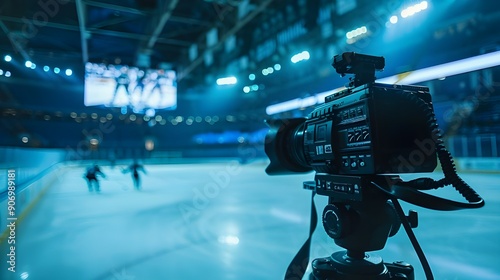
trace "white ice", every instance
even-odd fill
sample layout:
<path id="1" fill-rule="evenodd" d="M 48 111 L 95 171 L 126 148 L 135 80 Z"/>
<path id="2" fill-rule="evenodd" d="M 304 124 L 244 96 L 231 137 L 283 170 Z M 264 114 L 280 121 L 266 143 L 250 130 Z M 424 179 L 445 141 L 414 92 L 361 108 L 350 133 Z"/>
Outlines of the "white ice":
<path id="1" fill-rule="evenodd" d="M 145 279 L 283 279 L 286 268 L 307 237 L 309 228 L 311 192 L 302 188 L 302 181 L 313 180 L 314 174 L 282 176 L 269 176 L 264 173 L 265 163 L 243 165 L 230 160 L 218 163 L 163 165 L 145 165 L 147 174 L 141 174 L 142 190 L 134 190 L 130 173 L 123 174 L 120 166 L 102 168 L 108 178 L 100 180 L 101 193 L 89 192 L 82 176 L 85 167 L 68 167 L 62 170 L 47 192 L 18 226 L 16 238 L 16 273 L 7 272 L 5 243 L 0 248 L 2 252 L 2 279 L 86 279 L 106 280 Z M 404 210 L 414 209 L 419 212 L 419 227 L 414 230 L 428 259 L 436 279 L 500 279 L 500 175 L 464 174 L 463 178 L 485 198 L 487 204 L 483 209 L 448 212 L 434 211 L 403 203 Z M 395 237 L 389 238 L 385 248 L 377 253 L 387 261 L 403 260 L 414 265 L 417 280 L 425 278 L 420 264 L 404 231 L 400 231 Z M 320 221 L 313 238 L 310 258 L 325 257 L 341 249 L 326 235 Z M 327 202 L 327 197 L 316 196 L 318 214 L 322 212 Z M 438 194 L 456 198 L 451 187 Z"/>

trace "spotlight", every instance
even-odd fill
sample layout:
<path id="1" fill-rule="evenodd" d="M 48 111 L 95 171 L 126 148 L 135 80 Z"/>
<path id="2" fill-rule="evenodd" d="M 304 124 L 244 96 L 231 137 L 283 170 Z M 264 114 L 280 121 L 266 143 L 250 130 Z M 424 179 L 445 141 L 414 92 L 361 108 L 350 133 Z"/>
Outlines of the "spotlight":
<path id="1" fill-rule="evenodd" d="M 60 72 L 60 68 L 56 67 L 54 69 L 54 73 L 57 74 L 61 73 Z"/>
<path id="2" fill-rule="evenodd" d="M 26 60 L 25 65 L 27 68 L 31 68 L 32 66 L 32 62 L 31 61 L 27 61 Z"/>
<path id="3" fill-rule="evenodd" d="M 346 34 L 347 39 L 351 39 L 353 38 L 361 35 L 367 33 L 367 28 L 364 26 L 358 28 L 348 32 Z"/>
<path id="4" fill-rule="evenodd" d="M 304 60 L 308 60 L 310 57 L 310 55 L 308 51 L 304 51 L 302 52 L 297 54 L 293 56 L 292 55 L 291 61 L 292 63 L 296 63 Z"/>
<path id="5" fill-rule="evenodd" d="M 46 72 L 50 71 L 50 67 L 49 66 L 45 66 L 44 65 L 43 70 Z"/>
<path id="6" fill-rule="evenodd" d="M 231 77 L 226 77 L 217 79 L 216 81 L 217 85 L 232 85 L 237 83 L 237 78 L 233 76 L 229 76 Z"/>
<path id="7" fill-rule="evenodd" d="M 151 109 L 146 110 L 145 115 L 149 117 L 154 117 L 156 113 L 155 109 L 149 108 Z"/>
<path id="8" fill-rule="evenodd" d="M 253 81 L 253 79 L 254 81 L 256 77 L 255 74 L 250 74 L 249 76 L 249 80 Z"/>
<path id="9" fill-rule="evenodd" d="M 12 59 L 13 58 L 9 55 L 5 55 L 4 58 L 4 59 L 6 62 L 10 62 Z"/>
<path id="10" fill-rule="evenodd" d="M 411 6 L 401 11 L 401 16 L 404 18 L 408 18 L 406 17 L 412 16 L 417 13 L 428 8 L 428 2 L 426 1 L 422 1 L 421 3 Z"/>
<path id="11" fill-rule="evenodd" d="M 155 144 L 153 140 L 151 139 L 147 139 L 145 142 L 145 148 L 147 151 L 151 151 L 154 150 Z"/>
<path id="12" fill-rule="evenodd" d="M 66 69 L 65 73 L 67 76 L 71 76 L 73 72 L 72 71 L 71 69 Z"/>
<path id="13" fill-rule="evenodd" d="M 417 4 L 419 6 L 420 10 L 424 10 L 428 8 L 428 2 L 426 1 L 422 1 L 421 3 Z"/>

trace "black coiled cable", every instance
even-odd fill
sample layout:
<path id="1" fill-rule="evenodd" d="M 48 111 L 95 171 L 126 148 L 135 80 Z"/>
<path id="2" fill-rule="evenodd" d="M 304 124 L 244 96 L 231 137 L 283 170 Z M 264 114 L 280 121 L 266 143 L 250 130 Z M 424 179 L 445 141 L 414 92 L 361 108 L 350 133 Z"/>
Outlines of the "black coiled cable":
<path id="1" fill-rule="evenodd" d="M 435 149 L 445 178 L 439 180 L 435 180 L 431 178 L 421 178 L 405 182 L 399 182 L 398 185 L 415 189 L 423 190 L 436 189 L 441 188 L 448 185 L 452 185 L 469 203 L 458 203 L 465 208 L 479 208 L 484 206 L 484 201 L 476 191 L 471 188 L 457 173 L 456 167 L 452 155 L 447 150 L 442 139 L 442 135 L 440 132 L 434 112 L 430 105 L 410 91 L 402 91 L 402 96 L 419 107 L 426 116 L 428 125 L 435 144 Z"/>

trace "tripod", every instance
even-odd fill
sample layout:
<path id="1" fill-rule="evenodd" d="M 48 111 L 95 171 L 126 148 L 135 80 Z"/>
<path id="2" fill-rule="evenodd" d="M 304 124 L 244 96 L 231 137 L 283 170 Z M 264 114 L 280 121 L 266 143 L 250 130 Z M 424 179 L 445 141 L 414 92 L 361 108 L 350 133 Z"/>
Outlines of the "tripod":
<path id="1" fill-rule="evenodd" d="M 325 231 L 334 241 L 337 245 L 347 250 L 335 252 L 329 257 L 315 259 L 312 263 L 312 272 L 309 276 L 309 280 L 351 280 L 414 279 L 414 273 L 412 265 L 401 261 L 390 263 L 384 263 L 381 257 L 365 252 L 380 250 L 384 248 L 387 238 L 396 235 L 402 223 L 393 203 L 389 199 L 389 197 L 372 186 L 368 185 L 371 180 L 376 179 L 381 185 L 389 183 L 389 177 L 383 176 L 376 176 L 376 178 L 371 178 L 348 176 L 330 175 L 326 178 L 316 177 L 317 184 L 316 189 L 318 194 L 329 196 L 328 204 L 324 209 L 322 216 L 322 221 Z M 409 217 L 403 217 L 413 228 L 417 226 L 417 212 L 410 212 Z"/>

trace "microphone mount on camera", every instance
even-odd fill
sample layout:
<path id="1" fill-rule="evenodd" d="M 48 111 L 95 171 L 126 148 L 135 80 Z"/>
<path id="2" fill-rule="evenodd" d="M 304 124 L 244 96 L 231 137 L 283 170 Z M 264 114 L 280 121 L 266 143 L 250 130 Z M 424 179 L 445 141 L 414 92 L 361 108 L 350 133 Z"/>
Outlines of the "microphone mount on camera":
<path id="1" fill-rule="evenodd" d="M 385 58 L 381 56 L 380 57 L 368 55 L 360 54 L 353 52 L 346 52 L 339 55 L 334 56 L 332 65 L 343 78 L 347 74 L 354 74 L 354 77 L 349 78 L 350 82 L 348 87 L 351 88 L 357 87 L 366 84 L 375 82 L 375 71 L 382 71 L 385 66 Z"/>

